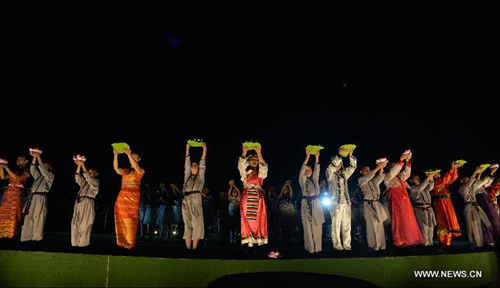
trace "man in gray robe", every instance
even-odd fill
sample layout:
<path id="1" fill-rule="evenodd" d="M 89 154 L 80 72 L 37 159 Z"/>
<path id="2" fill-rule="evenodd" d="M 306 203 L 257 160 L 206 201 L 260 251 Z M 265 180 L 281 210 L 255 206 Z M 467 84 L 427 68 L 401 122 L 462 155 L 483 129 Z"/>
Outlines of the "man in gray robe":
<path id="1" fill-rule="evenodd" d="M 380 185 L 384 180 L 385 176 L 384 172 L 387 162 L 380 162 L 374 170 L 370 171 L 370 167 L 366 166 L 362 168 L 360 172 L 362 176 L 358 178 L 358 184 L 359 188 L 363 194 L 363 213 L 366 223 L 366 234 L 368 247 L 374 251 L 386 250 L 386 243 L 384 227 L 384 222 L 388 217 L 386 211 L 380 201 L 380 197 L 381 193 L 380 189 Z"/>
<path id="2" fill-rule="evenodd" d="M 31 189 L 31 194 L 23 209 L 24 217 L 21 236 L 21 242 L 32 241 L 39 241 L 43 240 L 44 232 L 44 228 L 46 220 L 47 208 L 48 204 L 47 199 L 47 195 L 51 188 L 54 180 L 54 175 L 52 166 L 48 163 L 43 163 L 40 154 L 36 152 L 30 152 L 30 154 L 33 158 L 30 168 L 30 172 L 34 179 L 34 182 Z"/>
<path id="3" fill-rule="evenodd" d="M 420 228 L 422 233 L 426 240 L 424 246 L 433 246 L 433 240 L 434 228 L 437 224 L 436 217 L 432 206 L 431 205 L 431 197 L 430 193 L 434 187 L 434 177 L 436 173 L 433 173 L 428 175 L 424 182 L 420 182 L 420 179 L 418 175 L 414 175 L 409 179 L 412 184 L 410 191 L 410 196 L 413 200 L 413 208 L 417 222 Z"/>
<path id="4" fill-rule="evenodd" d="M 206 161 L 207 146 L 203 143 L 203 154 L 199 164 L 195 162 L 191 162 L 190 153 L 190 145 L 187 143 L 186 153 L 184 179 L 182 207 L 182 214 L 185 227 L 183 239 L 186 241 L 186 246 L 188 250 L 197 250 L 199 239 L 204 239 L 204 221 L 203 216 L 201 191 L 203 190 L 205 182 Z"/>
<path id="5" fill-rule="evenodd" d="M 461 185 L 459 189 L 459 193 L 464 200 L 465 205 L 464 208 L 464 214 L 466 221 L 469 242 L 473 250 L 483 248 L 483 233 L 481 223 L 484 223 L 485 226 L 489 228 L 491 224 L 486 214 L 476 201 L 476 195 L 480 190 L 480 188 L 486 186 L 491 179 L 488 175 L 482 179 L 476 179 L 476 176 L 481 169 L 482 168 L 478 166 L 471 177 L 463 177 L 461 180 Z"/>
<path id="6" fill-rule="evenodd" d="M 80 189 L 77 195 L 74 207 L 74 212 L 71 224 L 71 243 L 73 247 L 86 247 L 90 245 L 91 234 L 95 217 L 95 198 L 99 192 L 99 187 L 100 181 L 96 178 L 98 175 L 98 171 L 94 169 L 87 169 L 84 161 L 76 160 L 75 163 L 78 167 L 75 176 L 76 183 L 79 185 Z M 81 172 L 82 168 L 84 172 L 82 177 Z"/>
<path id="7" fill-rule="evenodd" d="M 350 151 L 349 153 L 350 161 L 350 167 L 343 169 L 342 155 L 345 151 L 341 149 L 339 155 L 332 157 L 331 162 L 326 171 L 326 177 L 328 182 L 330 194 L 332 198 L 332 206 L 330 210 L 332 222 L 332 237 L 333 247 L 337 250 L 342 250 L 351 251 L 351 205 L 347 182 L 354 172 L 357 166 L 357 161 Z"/>
<path id="8" fill-rule="evenodd" d="M 320 168 L 319 159 L 320 151 L 316 152 L 315 157 L 316 158 L 314 170 L 309 166 L 307 166 L 310 156 L 310 152 L 306 150 L 306 158 L 301 168 L 299 175 L 299 183 L 302 191 L 301 212 L 301 216 L 304 234 L 304 245 L 307 252 L 311 254 L 322 252 L 322 226 L 325 220 L 324 217 L 323 207 L 321 205 L 320 197 L 319 180 Z"/>

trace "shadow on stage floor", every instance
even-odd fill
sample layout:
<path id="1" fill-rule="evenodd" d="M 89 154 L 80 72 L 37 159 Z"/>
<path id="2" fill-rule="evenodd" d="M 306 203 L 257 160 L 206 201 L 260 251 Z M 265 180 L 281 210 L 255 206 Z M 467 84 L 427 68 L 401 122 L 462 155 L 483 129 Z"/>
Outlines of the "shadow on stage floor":
<path id="1" fill-rule="evenodd" d="M 12 239 L 0 239 L 0 250 L 29 251 L 88 254 L 100 255 L 153 257 L 160 258 L 186 258 L 209 259 L 264 259 L 268 258 L 267 254 L 272 251 L 279 251 L 282 255 L 282 259 L 302 259 L 310 257 L 305 253 L 303 242 L 294 238 L 284 246 L 282 241 L 277 241 L 257 248 L 257 254 L 247 252 L 245 248 L 240 245 L 234 245 L 222 244 L 218 234 L 211 234 L 205 246 L 201 241 L 198 250 L 194 253 L 185 249 L 185 245 L 175 238 L 165 242 L 158 239 L 138 239 L 136 247 L 129 250 L 117 246 L 115 234 L 93 233 L 91 240 L 91 246 L 84 248 L 71 248 L 70 233 L 58 232 L 47 232 L 44 236 L 44 240 L 38 243 L 32 242 L 21 243 L 19 237 Z M 437 243 L 429 250 L 422 250 L 417 247 L 413 247 L 405 249 L 397 249 L 390 245 L 383 251 L 369 253 L 365 243 L 361 242 L 353 242 L 351 252 L 334 250 L 331 241 L 325 240 L 323 244 L 323 251 L 318 258 L 349 258 L 372 257 L 393 257 L 404 256 L 437 255 L 443 254 L 437 250 Z M 468 242 L 455 240 L 448 254 L 472 253 Z"/>

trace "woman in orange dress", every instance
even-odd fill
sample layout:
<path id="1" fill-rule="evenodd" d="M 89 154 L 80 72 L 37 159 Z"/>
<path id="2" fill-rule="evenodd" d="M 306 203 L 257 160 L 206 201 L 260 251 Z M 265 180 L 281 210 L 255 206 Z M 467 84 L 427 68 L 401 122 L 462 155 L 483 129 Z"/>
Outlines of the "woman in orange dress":
<path id="1" fill-rule="evenodd" d="M 25 156 L 20 156 L 17 160 L 18 171 L 14 172 L 10 170 L 7 164 L 0 164 L 0 177 L 2 180 L 9 179 L 9 183 L 0 206 L 0 238 L 14 238 L 19 229 L 22 218 L 22 197 L 24 186 L 30 175 L 29 171 L 26 167 L 28 160 Z"/>
<path id="2" fill-rule="evenodd" d="M 115 205 L 115 226 L 117 241 L 117 245 L 129 249 L 133 248 L 136 244 L 137 232 L 139 220 L 140 188 L 142 178 L 145 172 L 145 170 L 138 165 L 141 159 L 137 153 L 131 153 L 129 149 L 124 149 L 125 154 L 127 155 L 131 165 L 131 168 L 118 168 L 118 152 L 114 149 L 114 168 L 117 174 L 122 175 L 122 186 Z"/>
<path id="3" fill-rule="evenodd" d="M 452 238 L 461 236 L 461 229 L 459 225 L 452 201 L 449 186 L 455 182 L 458 177 L 458 169 L 464 164 L 452 163 L 451 168 L 442 178 L 440 173 L 435 174 L 434 187 L 431 193 L 437 221 L 437 233 L 439 241 L 439 248 L 440 252 L 443 252 L 451 246 Z"/>

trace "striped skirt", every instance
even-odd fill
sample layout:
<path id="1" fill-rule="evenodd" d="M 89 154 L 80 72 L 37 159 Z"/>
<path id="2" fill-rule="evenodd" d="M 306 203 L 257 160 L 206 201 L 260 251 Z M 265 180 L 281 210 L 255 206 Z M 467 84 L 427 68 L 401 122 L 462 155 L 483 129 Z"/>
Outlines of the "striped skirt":
<path id="1" fill-rule="evenodd" d="M 14 186 L 10 186 L 6 189 L 0 208 L 0 238 L 14 238 L 20 226 L 22 215 L 22 192 L 23 188 L 18 187 Z"/>
<path id="2" fill-rule="evenodd" d="M 241 238 L 242 244 L 248 244 L 249 247 L 253 247 L 254 243 L 260 246 L 263 245 L 268 244 L 268 239 L 267 216 L 263 194 L 263 192 L 254 188 L 245 188 L 242 193 L 240 205 L 241 221 Z"/>

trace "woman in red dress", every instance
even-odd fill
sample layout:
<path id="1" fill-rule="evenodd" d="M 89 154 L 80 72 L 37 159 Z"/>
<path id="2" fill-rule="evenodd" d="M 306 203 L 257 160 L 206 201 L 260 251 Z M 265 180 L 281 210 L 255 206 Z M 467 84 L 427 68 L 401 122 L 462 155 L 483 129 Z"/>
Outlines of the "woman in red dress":
<path id="1" fill-rule="evenodd" d="M 398 248 L 402 248 L 415 245 L 421 245 L 425 243 L 425 238 L 421 232 L 415 217 L 408 193 L 407 188 L 410 188 L 406 181 L 411 175 L 411 161 L 412 153 L 402 155 L 399 162 L 390 164 L 390 172 L 385 177 L 384 183 L 388 190 L 388 196 L 392 225 L 392 232 L 393 244 Z M 403 161 L 407 161 L 405 166 Z M 405 169 L 401 171 L 404 165 Z"/>
<path id="2" fill-rule="evenodd" d="M 0 206 L 0 238 L 14 238 L 16 233 L 19 229 L 22 218 L 22 197 L 24 186 L 30 175 L 29 171 L 26 167 L 28 160 L 25 156 L 20 156 L 17 160 L 18 171 L 14 172 L 10 170 L 7 164 L 0 164 L 0 177 L 2 180 L 9 179 L 9 183 Z"/>
<path id="3" fill-rule="evenodd" d="M 244 187 L 242 192 L 240 204 L 241 222 L 241 239 L 242 245 L 248 244 L 248 247 L 253 247 L 255 243 L 259 246 L 268 244 L 268 237 L 267 216 L 262 187 L 263 180 L 267 178 L 268 172 L 268 166 L 263 159 L 260 148 L 254 147 L 256 154 L 251 155 L 247 158 L 248 147 L 243 147 L 243 152 L 241 157 L 239 158 L 238 167 Z"/>

